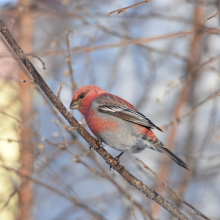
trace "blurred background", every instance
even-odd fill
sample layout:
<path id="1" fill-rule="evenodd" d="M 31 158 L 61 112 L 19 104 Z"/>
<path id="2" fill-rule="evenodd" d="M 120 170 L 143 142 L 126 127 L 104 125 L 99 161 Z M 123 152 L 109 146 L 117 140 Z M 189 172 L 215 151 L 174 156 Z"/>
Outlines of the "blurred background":
<path id="1" fill-rule="evenodd" d="M 220 0 L 171 0 L 161 1 L 155 0 L 137 7 L 132 8 L 122 13 L 108 16 L 108 12 L 138 3 L 137 0 L 118 1 L 88 0 L 0 0 L 0 17 L 55 94 L 57 93 L 62 82 L 62 88 L 60 99 L 68 109 L 75 90 L 82 86 L 91 84 L 99 86 L 111 93 L 126 99 L 164 131 L 155 133 L 165 146 L 187 163 L 190 170 L 186 171 L 166 156 L 148 149 L 139 154 L 124 154 L 120 161 L 126 169 L 173 204 L 191 219 L 204 219 L 183 203 L 173 194 L 148 170 L 134 158 L 139 158 L 155 172 L 178 194 L 212 220 L 220 219 L 220 186 L 220 106 L 219 102 L 220 86 L 220 15 L 202 23 L 207 18 L 220 11 Z M 130 220 L 155 219 L 166 220 L 175 219 L 172 215 L 131 186 L 118 174 L 108 166 L 94 150 L 89 151 L 89 145 L 74 131 L 67 131 L 68 124 L 37 87 L 31 82 L 24 83 L 20 80 L 31 80 L 27 72 L 14 55 L 6 42 L 1 36 L 0 44 L 0 220 L 63 220 L 98 219 Z M 72 111 L 75 117 L 86 127 L 85 121 L 80 113 Z M 105 148 L 111 155 L 116 156 L 118 152 L 106 146 Z"/>

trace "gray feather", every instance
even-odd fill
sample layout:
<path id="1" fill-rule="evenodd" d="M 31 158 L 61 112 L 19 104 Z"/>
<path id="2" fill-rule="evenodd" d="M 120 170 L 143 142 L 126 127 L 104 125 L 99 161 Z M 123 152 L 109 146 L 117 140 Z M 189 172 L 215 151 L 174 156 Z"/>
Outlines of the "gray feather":
<path id="1" fill-rule="evenodd" d="M 152 122 L 142 114 L 131 109 L 123 106 L 105 105 L 100 105 L 99 104 L 98 109 L 99 112 L 109 114 L 127 121 L 153 129 L 155 128 L 161 131 L 163 131 Z"/>

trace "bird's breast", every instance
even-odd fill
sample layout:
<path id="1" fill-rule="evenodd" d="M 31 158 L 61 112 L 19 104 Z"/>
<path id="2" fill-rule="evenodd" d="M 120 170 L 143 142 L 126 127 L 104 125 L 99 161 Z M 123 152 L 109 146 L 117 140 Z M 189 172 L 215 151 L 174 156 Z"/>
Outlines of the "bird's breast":
<path id="1" fill-rule="evenodd" d="M 106 116 L 106 114 L 98 113 L 95 110 L 91 109 L 86 118 L 86 121 L 89 128 L 95 136 L 100 137 L 100 134 L 104 132 L 119 132 L 119 126 L 117 122 L 111 117 Z"/>

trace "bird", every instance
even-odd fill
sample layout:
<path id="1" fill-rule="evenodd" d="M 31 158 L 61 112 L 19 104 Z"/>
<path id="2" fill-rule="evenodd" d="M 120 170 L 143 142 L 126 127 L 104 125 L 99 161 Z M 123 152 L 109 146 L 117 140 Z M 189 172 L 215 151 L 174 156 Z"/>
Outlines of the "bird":
<path id="1" fill-rule="evenodd" d="M 152 131 L 152 129 L 156 129 L 162 131 L 159 127 L 155 125 L 152 121 L 136 110 L 134 106 L 125 100 L 115 95 L 108 93 L 98 86 L 92 85 L 86 85 L 88 86 L 81 87 L 74 93 L 73 98 L 70 104 L 70 109 L 78 109 L 82 113 L 89 128 L 96 137 L 99 140 L 114 149 L 121 152 L 115 159 L 119 161 L 119 159 L 124 152 L 137 153 L 142 152 L 145 148 L 149 148 L 158 152 L 166 154 L 168 156 L 180 166 L 188 170 L 188 166 L 178 157 L 167 148 L 161 142 Z"/>

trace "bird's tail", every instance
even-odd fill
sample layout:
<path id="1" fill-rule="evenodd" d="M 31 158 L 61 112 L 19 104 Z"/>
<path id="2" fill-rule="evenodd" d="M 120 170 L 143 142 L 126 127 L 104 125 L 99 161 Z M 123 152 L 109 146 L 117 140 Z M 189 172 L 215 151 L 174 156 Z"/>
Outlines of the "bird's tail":
<path id="1" fill-rule="evenodd" d="M 177 163 L 177 164 L 186 169 L 189 170 L 187 165 L 179 158 L 169 150 L 166 148 L 164 146 L 160 141 L 153 133 L 151 130 L 148 130 L 148 134 L 146 136 L 142 137 L 142 139 L 147 141 L 148 144 L 146 145 L 150 148 L 157 151 L 164 153 Z"/>
<path id="2" fill-rule="evenodd" d="M 182 167 L 183 167 L 188 170 L 189 170 L 187 164 L 186 164 L 178 157 L 169 150 L 167 148 L 163 147 L 157 145 L 157 148 L 168 156 L 173 160 L 179 165 Z"/>

